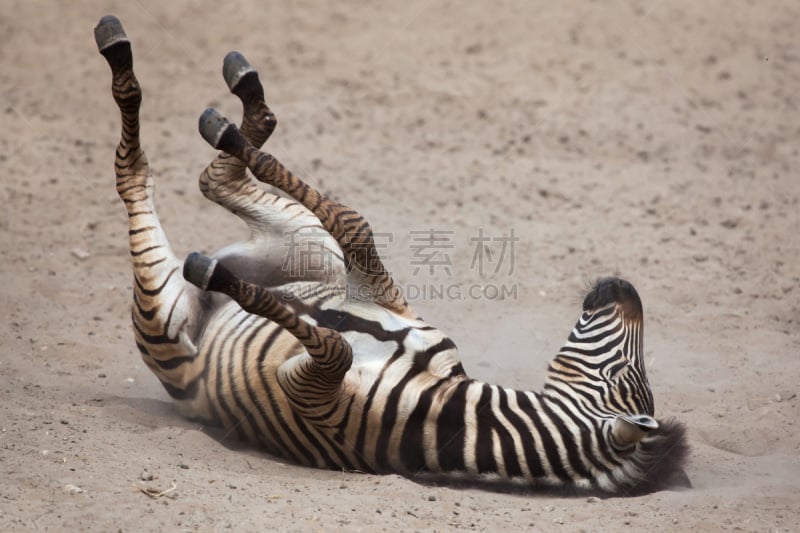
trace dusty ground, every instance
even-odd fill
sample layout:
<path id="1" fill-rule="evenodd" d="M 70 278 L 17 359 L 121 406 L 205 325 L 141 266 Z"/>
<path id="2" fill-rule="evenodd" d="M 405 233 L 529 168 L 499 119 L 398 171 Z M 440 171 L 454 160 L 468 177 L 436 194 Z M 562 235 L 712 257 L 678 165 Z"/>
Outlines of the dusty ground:
<path id="1" fill-rule="evenodd" d="M 224 10 L 210 0 L 171 2 L 41 2 L 2 0 L 0 12 L 0 201 L 0 255 L 2 319 L 0 323 L 0 530 L 388 530 L 513 529 L 560 530 L 797 530 L 800 523 L 800 266 L 798 148 L 800 137 L 800 8 L 794 2 L 498 2 L 471 7 L 459 2 L 408 1 L 391 9 L 357 2 L 315 3 L 244 2 Z M 112 160 L 120 122 L 110 94 L 109 68 L 95 50 L 91 29 L 106 12 L 118 14 L 134 42 L 137 71 L 145 91 L 143 142 L 156 173 L 160 213 L 176 252 L 211 251 L 244 235 L 238 220 L 201 198 L 194 179 L 214 153 L 196 134 L 196 118 L 211 103 L 236 116 L 240 111 L 218 74 L 223 55 L 238 48 L 260 69 L 280 125 L 269 147 L 288 165 L 367 215 L 377 231 L 392 235 L 384 254 L 396 277 L 410 288 L 461 287 L 446 298 L 430 293 L 411 299 L 426 318 L 452 335 L 461 348 L 466 370 L 475 377 L 533 389 L 541 386 L 544 368 L 577 317 L 586 280 L 614 272 L 637 285 L 646 306 L 648 363 L 659 416 L 677 416 L 690 427 L 692 490 L 609 500 L 504 494 L 421 485 L 407 479 L 301 469 L 236 445 L 176 416 L 164 392 L 138 359 L 128 321 L 130 283 L 124 211 L 114 193 Z M 451 270 L 421 268 L 414 258 L 419 231 L 444 231 Z M 475 235 L 520 238 L 499 267 L 472 265 Z M 508 289 L 503 300 L 465 294 L 471 285 Z M 152 500 L 137 487 L 169 489 L 175 491 Z M 488 241 L 498 264 L 503 240 Z"/>

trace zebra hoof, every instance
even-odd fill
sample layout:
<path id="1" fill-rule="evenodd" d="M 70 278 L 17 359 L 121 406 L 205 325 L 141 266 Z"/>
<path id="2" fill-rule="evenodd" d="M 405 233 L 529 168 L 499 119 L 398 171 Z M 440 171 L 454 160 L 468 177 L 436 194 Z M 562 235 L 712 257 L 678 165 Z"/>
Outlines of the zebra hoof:
<path id="1" fill-rule="evenodd" d="M 202 290 L 207 290 L 212 276 L 217 266 L 217 260 L 196 252 L 189 254 L 184 263 L 183 274 L 185 279 Z"/>
<path id="2" fill-rule="evenodd" d="M 130 43 L 119 19 L 112 15 L 108 15 L 101 18 L 94 30 L 95 39 L 100 53 L 119 43 Z"/>
<path id="3" fill-rule="evenodd" d="M 225 150 L 225 146 L 229 143 L 227 138 L 236 137 L 238 133 L 237 128 L 214 108 L 208 108 L 201 115 L 199 121 L 199 131 L 202 137 L 213 147 L 217 149 Z"/>
<path id="4" fill-rule="evenodd" d="M 223 76 L 226 83 L 232 93 L 236 94 L 236 91 L 242 81 L 249 75 L 257 74 L 257 71 L 252 67 L 241 53 L 237 51 L 232 51 L 225 56 L 223 64 Z"/>

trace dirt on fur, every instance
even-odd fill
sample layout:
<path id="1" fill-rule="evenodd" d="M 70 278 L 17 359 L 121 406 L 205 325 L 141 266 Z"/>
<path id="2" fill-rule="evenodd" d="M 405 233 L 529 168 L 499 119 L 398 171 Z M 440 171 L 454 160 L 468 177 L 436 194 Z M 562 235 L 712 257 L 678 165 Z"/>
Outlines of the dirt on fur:
<path id="1" fill-rule="evenodd" d="M 413 0 L 399 4 L 340 2 L 85 1 L 80 3 L 4 0 L 0 12 L 0 169 L 0 267 L 4 282 L 0 291 L 0 531 L 352 530 L 723 531 L 792 531 L 800 525 L 800 166 L 800 52 L 797 41 L 800 6 L 789 2 L 528 2 L 463 3 Z M 223 56 L 238 49 L 258 68 L 280 125 L 268 147 L 288 166 L 332 196 L 362 211 L 382 239 L 384 260 L 421 314 L 456 340 L 468 375 L 516 388 L 539 389 L 547 363 L 574 324 L 589 281 L 617 273 L 637 286 L 645 307 L 645 346 L 658 417 L 676 417 L 688 426 L 692 489 L 608 499 L 529 493 L 503 493 L 419 482 L 413 479 L 316 470 L 293 466 L 180 417 L 137 353 L 129 321 L 132 280 L 124 210 L 114 190 L 113 159 L 120 128 L 107 65 L 96 50 L 91 31 L 102 14 L 119 16 L 133 42 L 137 75 L 143 87 L 142 140 L 156 178 L 158 210 L 176 253 L 211 252 L 247 234 L 238 219 L 202 198 L 195 179 L 215 154 L 197 134 L 197 116 L 209 105 L 236 117 L 240 107 L 220 77 Z M 420 247 L 432 230 L 443 240 L 432 268 Z"/>

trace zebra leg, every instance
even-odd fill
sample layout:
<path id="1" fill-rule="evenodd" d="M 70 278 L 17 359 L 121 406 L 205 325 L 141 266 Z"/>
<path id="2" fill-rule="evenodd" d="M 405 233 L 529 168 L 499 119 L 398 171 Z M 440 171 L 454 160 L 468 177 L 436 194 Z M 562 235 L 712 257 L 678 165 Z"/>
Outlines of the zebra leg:
<path id="1" fill-rule="evenodd" d="M 254 146 L 261 147 L 271 135 L 277 124 L 276 118 L 265 102 L 263 89 L 258 78 L 258 74 L 239 52 L 230 52 L 225 58 L 223 64 L 223 76 L 230 90 L 242 101 L 243 113 L 241 132 Z M 225 153 L 220 153 L 200 175 L 200 190 L 209 199 L 234 211 L 241 208 L 237 201 L 241 196 L 249 197 L 257 193 L 255 185 L 246 175 L 246 165 L 241 161 Z"/>
<path id="2" fill-rule="evenodd" d="M 194 253 L 188 256 L 184 264 L 183 274 L 186 280 L 204 290 L 221 292 L 231 297 L 247 312 L 267 318 L 288 331 L 303 345 L 308 355 L 291 358 L 278 368 L 278 381 L 296 411 L 304 417 L 319 422 L 325 413 L 330 416 L 340 397 L 342 382 L 352 363 L 352 351 L 348 342 L 335 330 L 309 324 L 293 310 L 280 302 L 268 288 L 247 282 L 238 277 L 217 260 Z"/>
<path id="3" fill-rule="evenodd" d="M 116 189 L 127 210 L 129 225 L 128 231 L 134 278 L 132 319 L 137 345 L 147 366 L 156 374 L 170 394 L 177 398 L 190 398 L 195 392 L 186 386 L 194 373 L 193 365 L 196 350 L 193 338 L 199 325 L 196 321 L 202 314 L 204 293 L 181 278 L 180 273 L 181 262 L 172 253 L 156 213 L 153 201 L 153 181 L 149 174 L 147 159 L 140 145 L 139 130 L 139 110 L 142 98 L 141 89 L 134 74 L 131 45 L 118 19 L 109 15 L 101 19 L 94 32 L 99 51 L 109 63 L 112 73 L 112 93 L 121 113 L 122 132 L 115 159 Z"/>
<path id="4" fill-rule="evenodd" d="M 344 253 L 344 259 L 350 281 L 359 297 L 366 293 L 367 298 L 403 316 L 416 317 L 407 302 L 382 263 L 374 243 L 373 233 L 367 221 L 354 210 L 328 198 L 293 174 L 270 154 L 258 151 L 235 127 L 213 109 L 208 109 L 200 118 L 200 132 L 209 144 L 242 160 L 259 180 L 274 186 L 290 195 L 306 207 L 321 221 L 323 226 L 336 240 Z"/>
<path id="5" fill-rule="evenodd" d="M 278 286 L 298 279 L 322 281 L 332 284 L 342 283 L 346 277 L 338 245 L 313 214 L 300 204 L 261 189 L 246 173 L 246 166 L 240 159 L 223 152 L 218 155 L 201 174 L 199 182 L 201 192 L 210 200 L 224 207 L 241 218 L 252 231 L 248 241 L 230 246 L 217 253 L 216 257 L 239 276 L 251 282 L 266 286 Z M 239 98 L 243 106 L 241 133 L 252 145 L 260 147 L 270 137 L 277 124 L 275 116 L 266 104 L 263 89 L 256 71 L 239 52 L 229 52 L 223 61 L 223 76 L 231 92 Z"/>

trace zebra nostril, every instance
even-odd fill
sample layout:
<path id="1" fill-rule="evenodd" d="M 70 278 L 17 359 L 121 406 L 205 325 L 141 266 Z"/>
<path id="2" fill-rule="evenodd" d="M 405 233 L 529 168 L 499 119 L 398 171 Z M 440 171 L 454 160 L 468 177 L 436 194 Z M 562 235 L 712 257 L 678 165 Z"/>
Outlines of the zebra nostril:
<path id="1" fill-rule="evenodd" d="M 635 415 L 627 416 L 626 419 L 644 431 L 648 431 L 658 429 L 659 425 L 657 421 L 653 418 L 647 415 Z"/>

